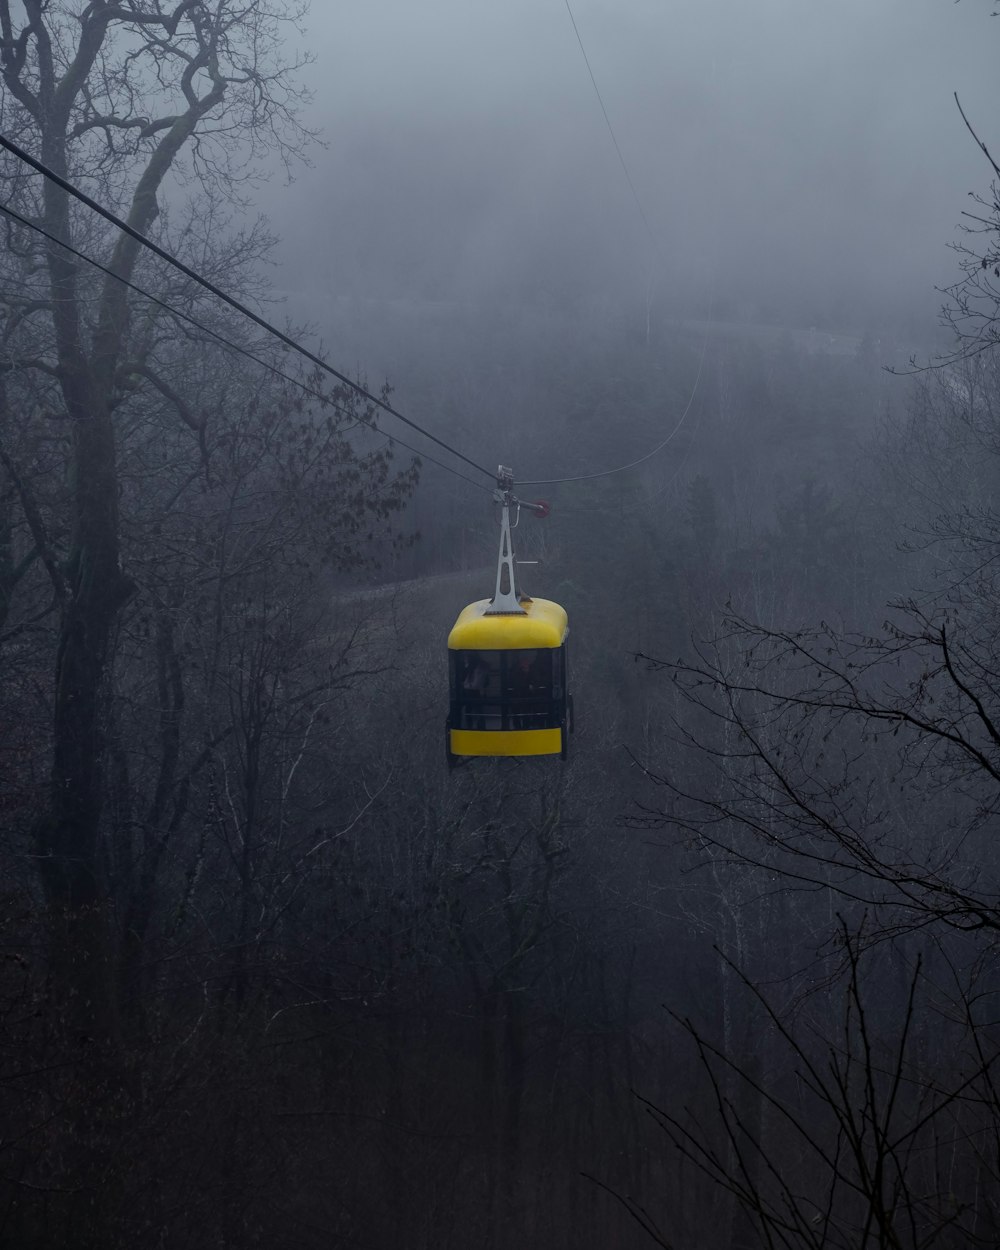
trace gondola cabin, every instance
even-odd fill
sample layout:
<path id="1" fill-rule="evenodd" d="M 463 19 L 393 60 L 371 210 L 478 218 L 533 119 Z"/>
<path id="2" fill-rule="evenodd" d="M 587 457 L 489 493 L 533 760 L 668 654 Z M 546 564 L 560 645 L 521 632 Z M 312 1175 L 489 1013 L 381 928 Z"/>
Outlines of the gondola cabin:
<path id="1" fill-rule="evenodd" d="M 450 763 L 461 757 L 566 755 L 571 704 L 567 691 L 566 639 L 568 632 L 567 614 L 559 604 L 543 599 L 519 599 L 520 612 L 495 612 L 492 600 L 482 600 L 464 608 L 448 636 L 450 705 L 447 729 Z"/>
<path id="2" fill-rule="evenodd" d="M 567 732 L 572 730 L 572 700 L 567 691 L 566 639 L 568 632 L 567 614 L 559 604 L 539 598 L 533 599 L 519 591 L 512 537 L 522 506 L 540 516 L 548 515 L 548 504 L 519 501 L 514 494 L 512 470 L 499 466 L 495 499 L 501 506 L 501 532 L 494 597 L 476 602 L 463 609 L 448 637 L 450 703 L 446 727 L 448 764 L 452 767 L 463 758 L 486 757 L 567 756 Z M 516 514 L 513 527 L 510 520 L 511 510 Z"/>

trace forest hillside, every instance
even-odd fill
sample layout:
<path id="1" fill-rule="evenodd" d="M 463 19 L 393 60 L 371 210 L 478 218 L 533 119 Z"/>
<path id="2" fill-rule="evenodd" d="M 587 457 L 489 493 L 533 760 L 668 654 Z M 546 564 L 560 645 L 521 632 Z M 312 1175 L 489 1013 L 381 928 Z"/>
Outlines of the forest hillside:
<path id="1" fill-rule="evenodd" d="M 534 285 L 420 291 L 425 274 L 367 298 L 272 272 L 278 240 L 252 210 L 269 176 L 311 151 L 316 135 L 296 32 L 305 7 L 273 0 L 0 3 L 0 1245 L 35 1250 L 320 1248 L 794 1250 L 955 1250 L 1000 1244 L 997 975 L 1000 716 L 996 490 L 1000 479 L 1000 209 L 986 142 L 973 233 L 962 235 L 942 320 L 800 291 L 779 318 L 728 290 L 724 265 L 694 294 L 612 284 L 596 295 L 554 246 Z M 545 520 L 522 508 L 514 534 L 522 589 L 565 607 L 574 722 L 565 756 L 447 759 L 448 633 L 462 607 L 493 595 L 499 538 L 496 465 L 512 465 L 518 497 L 550 505 Z M 378 342 L 386 379 L 350 362 L 353 348 Z"/>

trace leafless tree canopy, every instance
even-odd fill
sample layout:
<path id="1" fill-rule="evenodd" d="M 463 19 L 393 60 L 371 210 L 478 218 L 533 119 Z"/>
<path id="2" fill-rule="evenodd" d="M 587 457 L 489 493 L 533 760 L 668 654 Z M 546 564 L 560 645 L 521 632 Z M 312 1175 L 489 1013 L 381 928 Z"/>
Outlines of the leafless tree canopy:
<path id="1" fill-rule="evenodd" d="M 847 313 L 741 318 L 739 292 L 700 282 L 690 307 L 670 306 L 647 271 L 627 301 L 621 272 L 597 297 L 570 265 L 583 215 L 561 214 L 559 238 L 531 244 L 478 302 L 448 272 L 490 263 L 488 238 L 470 262 L 448 215 L 426 221 L 399 190 L 410 176 L 431 201 L 442 179 L 395 96 L 396 146 L 380 147 L 375 125 L 331 162 L 344 184 L 305 262 L 329 288 L 317 327 L 286 327 L 309 344 L 379 340 L 395 375 L 336 386 L 154 254 L 6 152 L 0 168 L 0 1244 L 50 1248 L 375 1247 L 730 1250 L 962 1250 L 1000 1244 L 997 970 L 1000 787 L 998 213 L 994 190 L 977 199 L 945 315 L 955 349 L 913 343 L 913 322 Z M 307 81 L 306 5 L 278 0 L 0 0 L 0 131 L 193 269 L 286 328 L 271 282 L 278 238 L 257 205 L 321 148 Z M 481 760 L 447 772 L 445 640 L 459 608 L 491 592 L 497 538 L 489 493 L 407 452 L 372 395 L 399 405 L 450 445 L 552 479 L 549 520 L 523 516 L 515 532 L 525 588 L 567 606 L 576 722 L 568 759 Z M 419 233 L 396 290 L 378 265 Z M 471 177 L 475 165 L 458 126 L 449 159 Z M 384 161 L 393 169 L 377 206 L 362 195 Z M 358 77 L 346 40 L 330 73 Z M 346 32 L 359 12 L 334 5 Z"/>

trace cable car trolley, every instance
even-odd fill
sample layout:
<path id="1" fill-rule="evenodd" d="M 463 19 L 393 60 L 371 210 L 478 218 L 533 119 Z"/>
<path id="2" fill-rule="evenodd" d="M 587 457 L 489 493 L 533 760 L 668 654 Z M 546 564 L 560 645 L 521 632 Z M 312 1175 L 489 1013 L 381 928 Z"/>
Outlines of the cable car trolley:
<path id="1" fill-rule="evenodd" d="M 523 507 L 542 517 L 548 515 L 548 504 L 522 502 L 513 494 L 513 471 L 500 465 L 494 497 L 501 506 L 501 534 L 494 597 L 470 604 L 461 612 L 448 637 L 450 705 L 447 727 L 447 759 L 452 767 L 464 757 L 515 757 L 556 755 L 567 758 L 567 732 L 572 730 L 572 699 L 567 690 L 566 640 L 568 633 L 567 612 L 557 603 L 523 594 L 518 586 L 512 533 Z"/>

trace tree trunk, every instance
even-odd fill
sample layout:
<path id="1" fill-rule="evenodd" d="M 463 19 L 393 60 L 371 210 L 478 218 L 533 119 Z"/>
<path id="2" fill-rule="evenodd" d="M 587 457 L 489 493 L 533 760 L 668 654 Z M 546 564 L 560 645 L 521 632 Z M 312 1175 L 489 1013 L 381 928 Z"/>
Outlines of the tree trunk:
<path id="1" fill-rule="evenodd" d="M 72 1005 L 72 1026 L 84 1033 L 105 1038 L 115 1032 L 111 985 L 106 883 L 102 879 L 100 847 L 105 739 L 105 703 L 111 638 L 120 611 L 132 589 L 119 564 L 116 466 L 112 424 L 107 408 L 88 403 L 86 378 L 63 381 L 72 420 L 75 461 L 73 535 L 67 567 L 68 594 L 62 611 L 56 664 L 50 809 L 36 825 L 39 866 L 54 929 L 53 972 Z"/>

